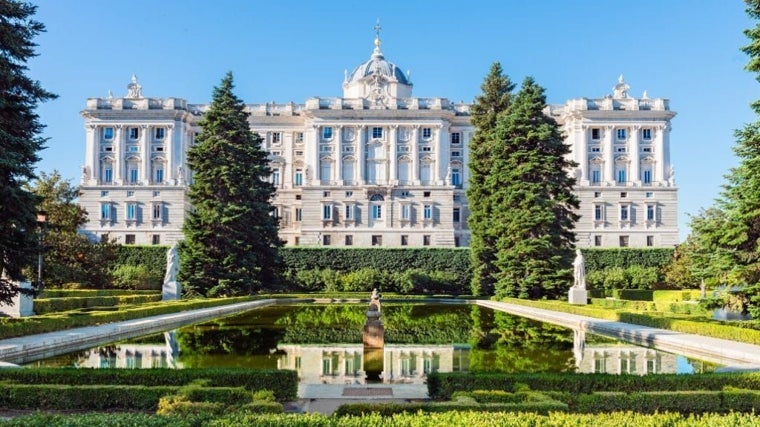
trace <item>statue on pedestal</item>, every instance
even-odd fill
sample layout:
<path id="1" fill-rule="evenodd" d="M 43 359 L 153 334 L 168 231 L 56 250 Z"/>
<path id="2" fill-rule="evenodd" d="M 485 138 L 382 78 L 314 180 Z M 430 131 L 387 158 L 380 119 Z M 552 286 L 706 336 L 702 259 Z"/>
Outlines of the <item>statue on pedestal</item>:
<path id="1" fill-rule="evenodd" d="M 181 296 L 181 288 L 179 283 L 176 278 L 179 268 L 179 263 L 178 246 L 175 242 L 167 252 L 167 260 L 166 271 L 162 291 L 162 300 L 179 300 Z"/>
<path id="2" fill-rule="evenodd" d="M 570 289 L 568 295 L 569 303 L 573 304 L 584 305 L 588 304 L 588 292 L 586 288 L 585 267 L 585 261 L 580 249 L 576 249 L 576 257 L 573 263 L 574 269 L 574 284 Z"/>

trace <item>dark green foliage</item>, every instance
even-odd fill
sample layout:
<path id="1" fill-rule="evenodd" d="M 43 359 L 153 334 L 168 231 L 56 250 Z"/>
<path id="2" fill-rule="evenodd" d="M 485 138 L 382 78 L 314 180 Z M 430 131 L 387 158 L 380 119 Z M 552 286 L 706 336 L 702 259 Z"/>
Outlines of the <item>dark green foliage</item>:
<path id="1" fill-rule="evenodd" d="M 88 369 L 54 368 L 24 369 L 9 368 L 0 370 L 0 381 L 30 385 L 40 385 L 65 384 L 73 386 L 96 385 L 107 384 L 117 386 L 173 387 L 186 386 L 197 380 L 206 380 L 209 387 L 243 387 L 248 391 L 272 390 L 279 401 L 296 399 L 298 375 L 294 371 L 278 370 L 257 370 L 232 368 L 186 369 Z M 201 389 L 192 393 L 201 393 L 197 396 L 209 396 L 215 392 L 207 392 Z"/>
<path id="2" fill-rule="evenodd" d="M 157 275 L 162 278 L 165 274 L 167 252 L 170 247 L 153 245 L 149 246 L 133 245 L 118 245 L 116 252 L 116 258 L 114 262 L 114 270 L 123 265 L 136 266 L 144 266 L 149 271 Z"/>
<path id="3" fill-rule="evenodd" d="M 18 416 L 4 420 L 0 419 L 0 426 L 7 427 L 103 427 L 126 426 L 155 427 L 197 427 L 205 425 L 211 420 L 212 416 L 204 415 L 196 417 L 161 416 L 139 413 L 117 413 L 96 413 L 72 415 L 61 415 L 38 413 L 32 415 Z"/>
<path id="4" fill-rule="evenodd" d="M 23 268 L 34 264 L 39 251 L 36 219 L 39 198 L 24 187 L 34 176 L 33 166 L 39 159 L 38 152 L 44 148 L 45 138 L 39 136 L 44 128 L 35 111 L 38 103 L 55 98 L 55 95 L 43 89 L 39 83 L 27 76 L 27 61 L 36 56 L 34 38 L 46 29 L 43 24 L 32 19 L 37 7 L 29 3 L 13 0 L 4 0 L 0 6 L 0 112 L 0 270 L 5 273 L 0 278 L 0 302 L 9 304 L 19 289 L 11 282 L 24 280 Z"/>
<path id="5" fill-rule="evenodd" d="M 509 108 L 514 85 L 504 73 L 500 63 L 496 61 L 491 67 L 481 87 L 482 92 L 474 101 L 470 109 L 471 123 L 476 129 L 469 143 L 470 160 L 468 166 L 470 174 L 467 192 L 470 214 L 468 218 L 468 225 L 471 231 L 471 239 L 470 244 L 473 269 L 472 288 L 472 295 L 493 295 L 495 288 L 494 274 L 497 270 L 494 264 L 498 236 L 493 233 L 491 196 L 494 190 L 487 182 L 493 168 L 495 143 L 494 136 L 498 116 Z"/>
<path id="6" fill-rule="evenodd" d="M 674 412 L 683 414 L 704 413 L 755 412 L 760 410 L 760 392 L 752 390 L 732 390 L 730 391 L 669 391 L 622 393 L 618 392 L 610 393 L 602 393 L 582 394 L 572 397 L 571 411 L 578 413 L 606 413 L 618 411 L 632 411 L 638 413 L 652 414 L 659 412 Z"/>
<path id="7" fill-rule="evenodd" d="M 81 298 L 88 297 L 111 296 L 123 296 L 146 295 L 157 295 L 161 293 L 153 291 L 115 290 L 111 289 L 47 289 L 38 297 L 43 299 L 62 298 Z"/>
<path id="8" fill-rule="evenodd" d="M 161 290 L 164 276 L 159 271 L 151 270 L 144 265 L 122 265 L 115 268 L 112 273 L 113 277 L 113 285 L 119 288 L 137 290 Z"/>
<path id="9" fill-rule="evenodd" d="M 33 384 L 4 384 L 0 389 L 0 408 L 12 409 L 67 410 L 80 410 L 99 411 L 112 409 L 127 410 L 155 410 L 161 397 L 177 389 L 173 387 L 133 385 L 134 386 L 112 385 L 75 385 L 47 384 L 43 385 Z"/>
<path id="10" fill-rule="evenodd" d="M 612 292 L 613 298 L 625 300 L 640 301 L 653 301 L 653 291 L 645 290 L 640 290 L 623 289 L 619 290 L 613 290 Z"/>
<path id="11" fill-rule="evenodd" d="M 643 376 L 629 375 L 585 374 L 507 374 L 485 373 L 474 374 L 470 373 L 433 373 L 428 375 L 428 395 L 434 399 L 450 399 L 453 393 L 459 391 L 490 390 L 503 390 L 511 393 L 515 388 L 515 384 L 527 384 L 531 390 L 542 391 L 561 391 L 574 394 L 608 391 L 631 393 L 637 392 L 660 391 L 721 390 L 727 386 L 760 391 L 760 374 L 755 373 L 697 374 L 686 375 L 670 374 L 647 375 Z"/>
<path id="12" fill-rule="evenodd" d="M 384 417 L 390 417 L 399 414 L 423 414 L 458 411 L 460 412 L 475 411 L 487 413 L 496 412 L 510 413 L 527 412 L 546 415 L 551 412 L 564 412 L 568 410 L 567 404 L 551 400 L 539 402 L 497 403 L 484 404 L 461 402 L 401 403 L 350 403 L 339 406 L 333 415 L 337 417 L 352 416 L 360 416 L 364 414 L 378 414 Z"/>
<path id="13" fill-rule="evenodd" d="M 602 270 L 606 268 L 615 267 L 627 268 L 634 265 L 645 267 L 651 267 L 662 268 L 673 260 L 674 249 L 670 248 L 607 248 L 603 249 L 585 248 L 582 251 L 588 271 Z"/>
<path id="14" fill-rule="evenodd" d="M 579 202 L 572 188 L 575 182 L 566 172 L 576 165 L 566 157 L 570 152 L 569 146 L 565 145 L 558 124 L 543 112 L 546 105 L 544 90 L 530 78 L 526 78 L 507 111 L 498 116 L 492 149 L 493 165 L 484 184 L 493 191 L 489 198 L 492 225 L 488 227 L 496 239 L 495 268 L 496 296 L 511 296 L 523 298 L 558 297 L 565 294 L 572 280 L 572 264 L 575 235 L 573 229 L 578 216 L 574 211 L 578 208 Z"/>
<path id="15" fill-rule="evenodd" d="M 272 214 L 274 208 L 271 203 L 275 193 L 275 186 L 265 180 L 271 173 L 266 151 L 261 146 L 262 138 L 250 130 L 244 103 L 234 95 L 232 74 L 228 73 L 214 92 L 209 109 L 199 124 L 202 128 L 196 144 L 188 150 L 188 165 L 194 172 L 193 181 L 188 190 L 188 197 L 193 206 L 184 223 L 185 238 L 182 251 L 179 279 L 188 294 L 211 296 L 245 295 L 276 287 L 281 269 L 277 249 L 283 245 L 278 236 L 277 220 Z"/>
<path id="16" fill-rule="evenodd" d="M 157 293 L 151 294 L 114 296 L 75 297 L 63 298 L 36 298 L 34 301 L 34 310 L 36 315 L 40 315 L 77 309 L 99 307 L 110 307 L 134 304 L 141 304 L 162 301 L 162 295 Z"/>

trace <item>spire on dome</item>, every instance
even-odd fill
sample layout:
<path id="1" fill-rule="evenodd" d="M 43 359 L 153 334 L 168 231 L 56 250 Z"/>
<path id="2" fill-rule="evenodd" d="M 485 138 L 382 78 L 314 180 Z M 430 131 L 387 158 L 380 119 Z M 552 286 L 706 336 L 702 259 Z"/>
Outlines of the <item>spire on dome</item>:
<path id="1" fill-rule="evenodd" d="M 380 36 L 380 32 L 382 28 L 380 24 L 380 19 L 378 18 L 374 27 L 373 28 L 375 32 L 375 38 L 374 43 L 375 47 L 373 52 L 373 56 L 382 56 L 382 54 L 380 50 L 381 41 Z"/>
<path id="2" fill-rule="evenodd" d="M 621 74 L 618 79 L 618 83 L 613 87 L 613 98 L 618 99 L 629 98 L 628 93 L 630 86 L 626 84 L 623 78 L 623 75 Z"/>

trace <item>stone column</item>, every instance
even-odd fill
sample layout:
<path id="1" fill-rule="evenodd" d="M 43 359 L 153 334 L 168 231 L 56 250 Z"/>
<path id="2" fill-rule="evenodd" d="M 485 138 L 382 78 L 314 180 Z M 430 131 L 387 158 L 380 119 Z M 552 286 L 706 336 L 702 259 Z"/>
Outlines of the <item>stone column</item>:
<path id="1" fill-rule="evenodd" d="M 614 160 L 613 145 L 612 141 L 614 128 L 613 126 L 606 126 L 603 130 L 604 132 L 603 145 L 602 149 L 604 158 L 604 175 L 602 181 L 603 181 L 611 185 L 615 183 L 616 179 L 614 175 Z"/>
<path id="2" fill-rule="evenodd" d="M 151 138 L 150 132 L 153 129 L 147 125 L 142 125 L 139 127 L 141 134 L 139 139 L 141 170 L 141 182 L 146 185 L 152 183 L 150 154 Z"/>
<path id="3" fill-rule="evenodd" d="M 449 185 L 451 184 L 443 181 L 448 178 L 449 173 L 450 161 L 449 124 L 440 124 L 438 127 L 435 143 L 436 157 L 436 175 L 434 179 L 437 185 Z"/>
<path id="4" fill-rule="evenodd" d="M 96 185 L 100 179 L 100 142 L 101 128 L 95 125 L 88 125 L 85 127 L 86 133 L 86 162 L 85 166 L 90 172 L 89 176 L 84 176 L 83 182 L 80 184 L 87 185 Z"/>
<path id="5" fill-rule="evenodd" d="M 122 184 L 124 181 L 125 157 L 125 132 L 123 124 L 115 125 L 114 148 L 113 179 L 113 184 Z"/>
<path id="6" fill-rule="evenodd" d="M 575 153 L 575 159 L 578 164 L 578 166 L 581 170 L 581 175 L 576 185 L 581 185 L 589 180 L 588 153 L 588 141 L 590 137 L 589 132 L 589 126 L 585 125 L 577 126 L 577 122 L 572 126 L 576 129 L 574 141 L 577 143 L 573 145 L 578 147 L 578 152 Z"/>
<path id="7" fill-rule="evenodd" d="M 365 185 L 366 181 L 366 148 L 367 126 L 363 125 L 359 127 L 359 131 L 357 137 L 357 152 L 358 150 L 357 156 L 359 185 Z"/>
<path id="8" fill-rule="evenodd" d="M 462 188 L 467 188 L 469 185 L 469 142 L 471 138 L 472 133 L 463 131 L 461 134 L 462 153 L 463 155 L 463 166 L 461 171 L 462 181 Z M 461 214 L 464 214 L 463 210 Z"/>
<path id="9" fill-rule="evenodd" d="M 666 146 L 665 141 L 666 139 L 667 125 L 663 124 L 664 125 L 657 126 L 655 130 L 656 133 L 654 143 L 655 159 L 655 163 L 653 166 L 653 171 L 654 175 L 653 180 L 660 185 L 665 185 L 664 181 L 667 179 L 667 174 L 664 153 Z"/>
<path id="10" fill-rule="evenodd" d="M 640 147 L 639 149 L 640 141 L 640 126 L 636 125 L 631 128 L 631 132 L 630 161 L 630 176 L 629 181 L 631 181 L 634 186 L 641 186 L 640 165 Z"/>
<path id="11" fill-rule="evenodd" d="M 390 126 L 388 141 L 389 141 L 389 166 L 388 185 L 395 185 L 398 183 L 397 164 L 397 133 L 398 125 L 394 124 Z"/>
<path id="12" fill-rule="evenodd" d="M 412 173 L 411 180 L 413 185 L 420 186 L 419 169 L 420 162 L 419 151 L 419 125 L 415 124 L 417 125 L 413 125 L 411 141 Z"/>
<path id="13" fill-rule="evenodd" d="M 175 149 L 174 138 L 174 124 L 169 124 L 167 128 L 165 139 L 165 153 L 166 158 L 164 175 L 165 175 L 165 184 L 176 184 L 177 180 L 175 169 L 175 163 L 174 158 L 175 154 L 174 147 Z"/>
<path id="14" fill-rule="evenodd" d="M 343 125 L 337 127 L 336 134 L 336 139 L 335 154 L 333 157 L 335 162 L 334 175 L 334 181 L 338 185 L 343 185 L 343 178 L 342 163 L 343 154 L 342 150 L 343 146 Z"/>

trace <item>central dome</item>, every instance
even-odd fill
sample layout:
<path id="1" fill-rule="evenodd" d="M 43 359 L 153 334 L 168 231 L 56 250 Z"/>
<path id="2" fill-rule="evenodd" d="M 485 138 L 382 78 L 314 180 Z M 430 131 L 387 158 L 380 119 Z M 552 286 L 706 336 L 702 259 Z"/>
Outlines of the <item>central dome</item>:
<path id="1" fill-rule="evenodd" d="M 371 57 L 369 60 L 359 65 L 348 77 L 346 83 L 350 84 L 358 82 L 373 75 L 379 75 L 385 77 L 389 80 L 396 81 L 401 84 L 408 85 L 410 84 L 407 77 L 400 68 L 385 59 L 379 47 L 379 39 L 375 39 L 375 48 Z"/>
<path id="2" fill-rule="evenodd" d="M 400 68 L 385 59 L 380 49 L 379 24 L 375 28 L 377 32 L 374 42 L 374 50 L 369 60 L 361 64 L 350 73 L 346 69 L 343 85 L 343 97 L 354 99 L 360 98 L 369 99 L 375 108 L 394 104 L 390 99 L 411 98 L 413 84 L 410 82 L 409 75 L 404 73 Z"/>

